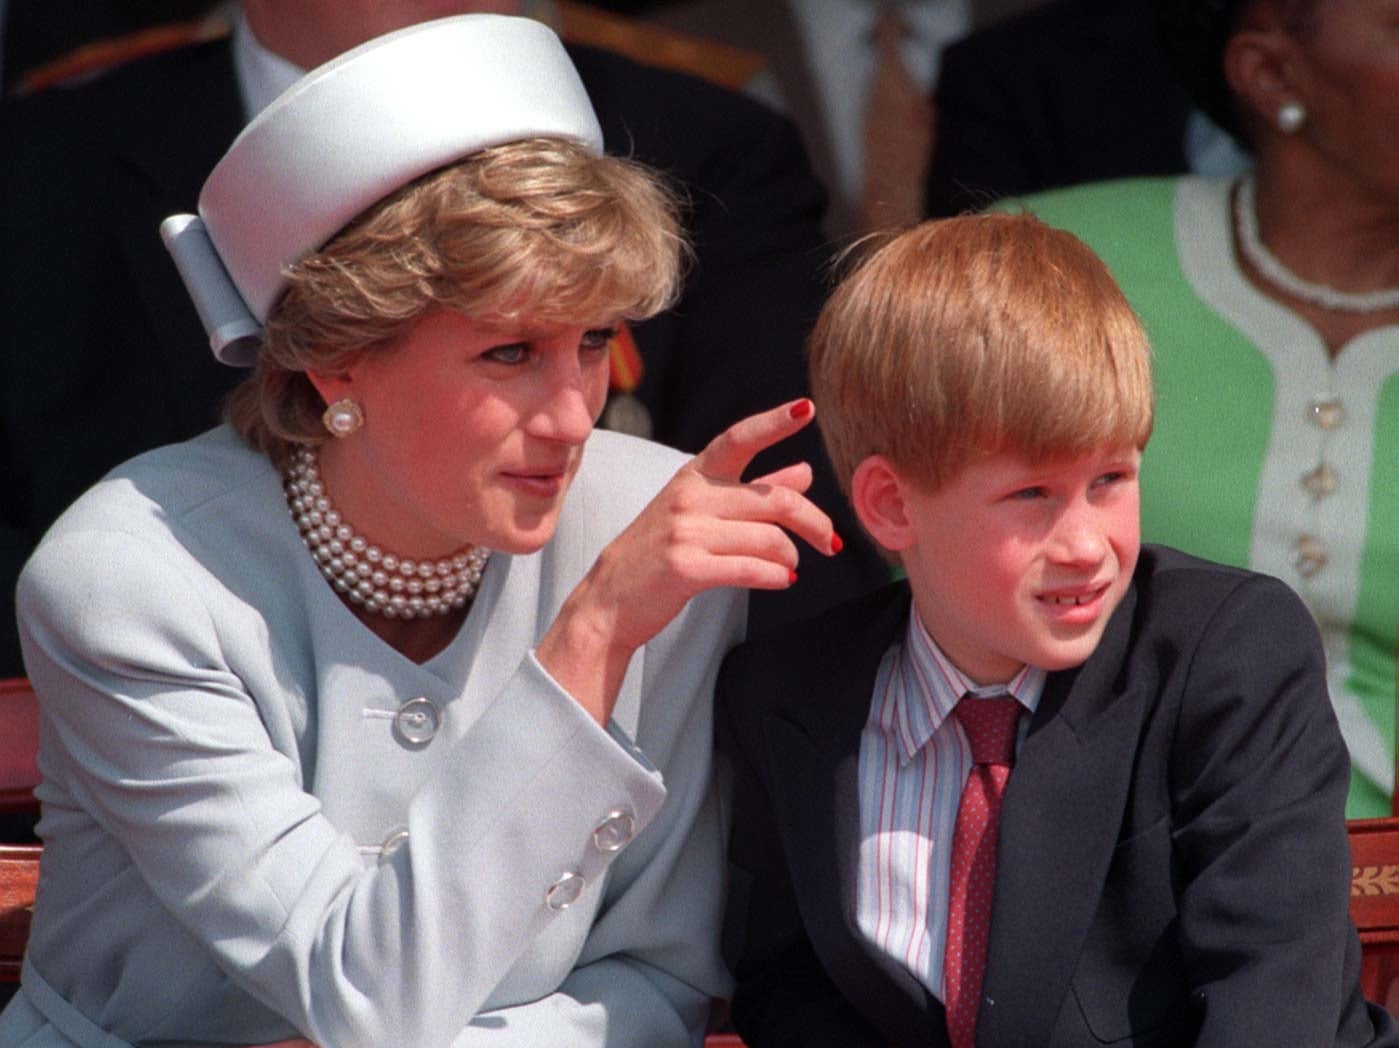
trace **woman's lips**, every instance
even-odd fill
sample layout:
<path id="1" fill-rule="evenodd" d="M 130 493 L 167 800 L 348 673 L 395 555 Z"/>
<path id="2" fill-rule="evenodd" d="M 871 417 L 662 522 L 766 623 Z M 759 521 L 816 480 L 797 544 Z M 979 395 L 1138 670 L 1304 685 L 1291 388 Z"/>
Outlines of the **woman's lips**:
<path id="1" fill-rule="evenodd" d="M 565 469 L 558 470 L 538 471 L 504 472 L 500 475 L 509 486 L 521 493 L 533 497 L 545 499 L 556 498 L 563 491 L 569 472 Z"/>

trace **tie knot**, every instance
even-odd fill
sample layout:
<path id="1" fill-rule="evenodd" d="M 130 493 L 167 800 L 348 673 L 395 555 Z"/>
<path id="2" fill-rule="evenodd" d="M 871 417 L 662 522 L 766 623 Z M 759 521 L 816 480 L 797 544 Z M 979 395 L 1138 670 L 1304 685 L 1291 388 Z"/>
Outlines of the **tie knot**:
<path id="1" fill-rule="evenodd" d="M 1015 763 L 1015 745 L 1019 716 L 1023 708 L 1017 700 L 1008 696 L 995 698 L 974 698 L 969 695 L 963 697 L 954 708 L 953 712 L 969 738 L 974 764 L 996 764 L 1012 768 Z"/>

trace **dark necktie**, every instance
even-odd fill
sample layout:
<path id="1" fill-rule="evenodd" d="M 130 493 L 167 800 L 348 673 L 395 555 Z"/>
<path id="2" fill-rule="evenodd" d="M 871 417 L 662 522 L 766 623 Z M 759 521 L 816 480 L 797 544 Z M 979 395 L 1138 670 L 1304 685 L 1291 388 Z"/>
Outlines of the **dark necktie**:
<path id="1" fill-rule="evenodd" d="M 952 711 L 970 740 L 974 764 L 962 794 L 952 841 L 947 938 L 944 963 L 948 1033 L 952 1048 L 972 1048 L 987 950 L 994 885 L 999 816 L 1005 785 L 1014 762 L 1018 718 L 1023 707 L 1013 698 L 973 698 L 967 695 Z"/>

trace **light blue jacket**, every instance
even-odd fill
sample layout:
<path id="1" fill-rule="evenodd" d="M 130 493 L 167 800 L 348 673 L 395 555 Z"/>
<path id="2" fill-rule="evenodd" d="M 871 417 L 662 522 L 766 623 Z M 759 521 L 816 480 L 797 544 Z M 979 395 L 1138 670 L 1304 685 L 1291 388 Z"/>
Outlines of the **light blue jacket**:
<path id="1" fill-rule="evenodd" d="M 44 860 L 22 990 L 0 1018 L 2 1048 L 263 1042 L 300 1033 L 329 1048 L 426 1048 L 455 1045 L 686 1045 L 701 1039 L 709 999 L 729 988 L 717 952 L 723 848 L 710 760 L 712 682 L 720 657 L 742 632 L 741 593 L 709 592 L 633 658 L 610 731 L 603 731 L 542 671 L 531 650 L 593 559 L 685 460 L 670 450 L 608 432 L 593 435 L 551 543 L 534 556 L 492 556 L 473 609 L 453 643 L 421 666 L 401 656 L 361 624 L 326 585 L 288 516 L 277 471 L 225 429 L 133 459 L 84 495 L 56 524 L 25 569 L 18 597 L 27 667 L 40 697 Z M 428 742 L 410 742 L 397 711 L 414 698 L 428 699 L 441 724 Z M 566 910 L 550 906 L 551 885 L 580 876 L 585 890 Z M 638 832 L 619 852 L 606 850 L 629 825 Z"/>

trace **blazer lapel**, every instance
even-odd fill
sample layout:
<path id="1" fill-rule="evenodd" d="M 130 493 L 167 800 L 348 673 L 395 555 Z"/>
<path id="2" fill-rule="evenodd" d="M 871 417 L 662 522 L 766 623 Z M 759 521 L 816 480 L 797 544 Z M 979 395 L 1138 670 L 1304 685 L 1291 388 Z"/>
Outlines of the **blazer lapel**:
<path id="1" fill-rule="evenodd" d="M 1001 821 L 992 925 L 977 1040 L 986 1046 L 1043 1044 L 1060 1010 L 1085 937 L 1096 910 L 1113 849 L 1117 843 L 1143 707 L 1152 697 L 1143 691 L 1122 692 L 1115 684 L 1130 639 L 1136 592 L 1133 587 L 1115 613 L 1094 656 L 1080 668 L 1051 675 L 1008 784 Z"/>
<path id="2" fill-rule="evenodd" d="M 858 770 L 860 736 L 867 716 L 878 665 L 888 647 L 901 635 L 910 603 L 905 585 L 886 589 L 873 613 L 865 601 L 858 607 L 859 614 L 839 621 L 853 628 L 833 630 L 832 642 L 811 644 L 805 672 L 797 678 L 788 700 L 763 723 L 764 739 L 772 773 L 773 802 L 791 867 L 795 893 L 814 946 L 839 989 L 898 1044 L 945 1045 L 946 1032 L 942 1005 L 903 968 L 871 949 L 856 926 L 856 879 L 860 833 Z"/>

